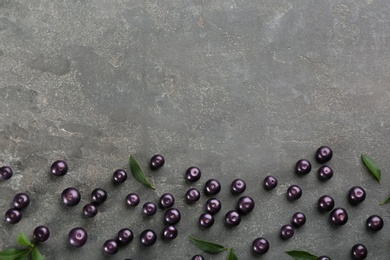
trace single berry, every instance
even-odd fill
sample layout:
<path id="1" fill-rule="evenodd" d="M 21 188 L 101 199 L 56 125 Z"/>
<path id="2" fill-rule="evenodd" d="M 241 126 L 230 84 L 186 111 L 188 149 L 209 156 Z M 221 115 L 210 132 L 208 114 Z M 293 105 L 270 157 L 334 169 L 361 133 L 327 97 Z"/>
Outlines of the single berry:
<path id="1" fill-rule="evenodd" d="M 176 227 L 171 225 L 164 227 L 163 231 L 162 232 L 162 238 L 166 240 L 172 240 L 176 238 L 178 234 L 178 231 Z"/>
<path id="2" fill-rule="evenodd" d="M 155 203 L 151 202 L 147 202 L 143 205 L 142 209 L 142 213 L 146 216 L 153 216 L 157 211 L 157 207 Z"/>
<path id="3" fill-rule="evenodd" d="M 292 226 L 288 224 L 283 226 L 282 226 L 280 230 L 280 236 L 283 240 L 287 240 L 294 236 L 294 230 L 293 226 Z"/>
<path id="4" fill-rule="evenodd" d="M 315 260 L 332 260 L 327 256 L 320 256 Z"/>
<path id="5" fill-rule="evenodd" d="M 50 236 L 50 231 L 48 227 L 42 225 L 35 228 L 33 232 L 33 236 L 36 242 L 40 242 L 39 243 L 47 241 Z"/>
<path id="6" fill-rule="evenodd" d="M 255 207 L 255 203 L 253 199 L 251 197 L 247 196 L 244 196 L 240 198 L 237 205 L 237 211 L 242 215 L 246 215 L 250 213 L 254 208 Z"/>
<path id="7" fill-rule="evenodd" d="M 193 188 L 189 189 L 186 193 L 186 199 L 187 203 L 191 204 L 198 201 L 199 200 L 201 195 L 199 191 L 195 188 Z"/>
<path id="8" fill-rule="evenodd" d="M 265 177 L 263 184 L 263 185 L 266 190 L 270 190 L 274 189 L 277 185 L 278 183 L 277 179 L 273 176 L 269 175 L 270 176 Z"/>
<path id="9" fill-rule="evenodd" d="M 334 209 L 333 209 L 330 215 L 330 219 L 333 224 L 338 225 L 344 225 L 348 220 L 348 215 L 345 209 L 341 208 L 336 208 Z"/>
<path id="10" fill-rule="evenodd" d="M 199 220 L 199 226 L 203 227 L 204 228 L 210 228 L 214 223 L 214 218 L 211 214 L 207 213 L 204 213 L 200 215 Z"/>
<path id="11" fill-rule="evenodd" d="M 295 166 L 295 172 L 299 175 L 304 175 L 308 174 L 311 170 L 311 164 L 308 160 L 304 159 L 299 159 L 301 160 L 298 160 Z"/>
<path id="12" fill-rule="evenodd" d="M 225 216 L 225 224 L 229 226 L 235 226 L 239 225 L 241 221 L 241 217 L 239 213 L 238 212 L 234 210 L 231 210 L 227 212 Z"/>
<path id="13" fill-rule="evenodd" d="M 333 154 L 332 149 L 326 146 L 322 146 L 318 148 L 316 152 L 315 157 L 318 163 L 325 163 L 331 160 Z"/>
<path id="14" fill-rule="evenodd" d="M 90 218 L 95 217 L 98 212 L 98 211 L 97 207 L 93 204 L 86 204 L 83 208 L 83 215 L 86 217 Z"/>
<path id="15" fill-rule="evenodd" d="M 147 229 L 143 231 L 142 232 L 140 235 L 140 240 L 142 244 L 143 245 L 148 247 L 154 245 L 157 239 L 156 233 L 153 230 Z"/>
<path id="16" fill-rule="evenodd" d="M 113 180 L 114 184 L 119 184 L 124 183 L 127 179 L 127 173 L 126 171 L 122 169 L 120 169 L 116 170 L 113 174 Z"/>
<path id="17" fill-rule="evenodd" d="M 138 195 L 134 193 L 131 193 L 126 196 L 126 204 L 131 207 L 135 207 L 140 203 L 140 199 Z"/>
<path id="18" fill-rule="evenodd" d="M 110 239 L 106 241 L 105 242 L 103 245 L 103 249 L 105 253 L 109 255 L 113 255 L 117 253 L 119 248 L 118 245 L 117 241 L 113 240 L 114 239 Z"/>
<path id="19" fill-rule="evenodd" d="M 161 155 L 157 154 L 152 157 L 150 162 L 150 166 L 152 170 L 156 170 L 160 168 L 164 165 L 165 161 L 164 157 Z"/>
<path id="20" fill-rule="evenodd" d="M 289 201 L 292 201 L 297 200 L 302 196 L 302 192 L 301 188 L 297 185 L 292 185 L 288 188 L 287 193 L 287 197 Z"/>
<path id="21" fill-rule="evenodd" d="M 189 182 L 195 182 L 199 180 L 201 176 L 201 171 L 198 167 L 192 166 L 187 169 L 185 175 L 185 179 Z"/>
<path id="22" fill-rule="evenodd" d="M 124 245 L 128 244 L 133 240 L 134 236 L 133 231 L 127 228 L 124 228 L 120 230 L 117 235 L 117 240 L 119 244 L 120 245 Z"/>
<path id="23" fill-rule="evenodd" d="M 348 195 L 348 201 L 349 201 L 351 205 L 357 205 L 365 200 L 366 196 L 366 192 L 365 191 L 362 187 L 358 186 L 357 186 L 350 188 Z"/>
<path id="24" fill-rule="evenodd" d="M 333 198 L 330 196 L 328 195 L 324 195 L 320 197 L 318 201 L 318 207 L 320 211 L 326 212 L 331 211 L 334 207 L 335 203 Z"/>
<path id="25" fill-rule="evenodd" d="M 2 166 L 4 167 L 0 167 L 0 181 L 2 181 L 10 179 L 13 175 L 13 170 L 8 166 Z"/>
<path id="26" fill-rule="evenodd" d="M 215 214 L 219 212 L 221 209 L 221 203 L 218 199 L 214 198 L 211 198 L 207 200 L 206 205 L 206 212 L 211 214 Z"/>
<path id="27" fill-rule="evenodd" d="M 164 193 L 166 194 L 161 195 L 160 199 L 159 204 L 162 209 L 169 208 L 173 206 L 175 202 L 175 200 L 172 194 L 168 193 Z"/>
<path id="28" fill-rule="evenodd" d="M 74 228 L 69 232 L 68 237 L 69 244 L 74 247 L 76 247 L 78 248 L 83 246 L 87 242 L 88 236 L 87 232 L 82 228 L 80 227 L 76 227 L 78 228 Z"/>
<path id="29" fill-rule="evenodd" d="M 72 187 L 65 189 L 62 193 L 62 199 L 63 203 L 67 206 L 73 206 L 77 205 L 80 201 L 81 198 L 80 193 L 76 188 L 73 188 Z"/>
<path id="30" fill-rule="evenodd" d="M 269 248 L 269 244 L 268 240 L 262 237 L 259 237 L 254 240 L 252 244 L 252 250 L 257 254 L 262 255 L 268 252 Z"/>
<path id="31" fill-rule="evenodd" d="M 366 259 L 366 258 L 368 254 L 367 248 L 362 244 L 355 244 L 352 248 L 351 253 L 352 259 L 360 260 L 362 259 Z"/>
<path id="32" fill-rule="evenodd" d="M 325 181 L 331 179 L 333 176 L 333 170 L 330 166 L 326 165 L 322 165 L 318 170 L 318 176 L 321 181 Z"/>
<path id="33" fill-rule="evenodd" d="M 240 179 L 236 179 L 232 182 L 231 187 L 231 192 L 233 195 L 237 195 L 243 193 L 246 189 L 246 184 L 244 180 Z"/>
<path id="34" fill-rule="evenodd" d="M 30 199 L 28 195 L 25 193 L 19 193 L 15 195 L 13 199 L 13 204 L 15 208 L 19 209 L 23 209 L 27 207 L 30 203 Z"/>
<path id="35" fill-rule="evenodd" d="M 209 196 L 211 195 L 215 195 L 219 193 L 221 189 L 221 186 L 219 182 L 215 179 L 209 179 L 205 184 L 205 194 Z"/>
<path id="36" fill-rule="evenodd" d="M 91 200 L 92 204 L 96 205 L 100 205 L 106 201 L 107 197 L 107 192 L 103 189 L 99 188 L 95 188 L 92 192 L 91 195 Z"/>
<path id="37" fill-rule="evenodd" d="M 56 160 L 51 166 L 51 173 L 56 176 L 61 176 L 65 175 L 68 171 L 68 166 L 66 162 L 62 160 Z"/>
<path id="38" fill-rule="evenodd" d="M 10 208 L 12 209 L 7 210 L 5 214 L 5 221 L 10 224 L 15 224 L 19 222 L 22 218 L 22 214 L 20 210 L 15 208 Z"/>
<path id="39" fill-rule="evenodd" d="M 296 228 L 298 228 L 302 226 L 306 223 L 306 217 L 304 213 L 300 212 L 297 212 L 293 214 L 292 219 L 292 225 Z"/>
<path id="40" fill-rule="evenodd" d="M 175 208 L 170 208 L 165 211 L 164 218 L 165 224 L 170 225 L 174 225 L 178 223 L 181 219 L 181 214 L 179 210 Z"/>
<path id="41" fill-rule="evenodd" d="M 383 220 L 380 216 L 376 215 L 372 215 L 367 219 L 366 224 L 367 228 L 372 231 L 378 231 L 382 229 L 384 225 L 384 221 Z"/>
<path id="42" fill-rule="evenodd" d="M 195 255 L 190 259 L 193 260 L 205 260 L 205 258 L 201 255 Z"/>

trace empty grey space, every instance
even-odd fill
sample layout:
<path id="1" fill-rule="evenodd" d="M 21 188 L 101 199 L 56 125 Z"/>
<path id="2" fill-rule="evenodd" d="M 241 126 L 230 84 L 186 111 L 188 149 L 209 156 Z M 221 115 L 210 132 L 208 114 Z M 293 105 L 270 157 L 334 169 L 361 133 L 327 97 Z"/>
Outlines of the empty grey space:
<path id="1" fill-rule="evenodd" d="M 27 192 L 32 202 L 17 225 L 0 222 L 0 249 L 15 247 L 17 234 L 22 231 L 32 238 L 33 229 L 39 225 L 48 225 L 52 237 L 38 247 L 47 260 L 78 259 L 188 259 L 201 252 L 187 238 L 192 235 L 234 248 L 240 259 L 291 259 L 283 252 L 298 249 L 339 260 L 350 259 L 350 250 L 355 243 L 363 243 L 369 251 L 368 259 L 390 259 L 390 205 L 379 205 L 390 193 L 390 121 L 390 7 L 387 0 L 328 0 L 320 1 L 298 0 L 169 0 L 122 1 L 104 0 L 0 0 L 0 165 L 10 165 L 15 173 L 11 179 L 0 183 L 0 213 L 5 214 L 17 192 Z M 217 197 L 222 201 L 222 211 L 216 215 L 214 226 L 207 230 L 199 228 L 197 222 L 207 198 L 203 193 L 200 201 L 192 206 L 185 203 L 184 194 L 191 186 L 201 189 L 209 178 L 217 178 L 223 186 Z M 149 218 L 141 216 L 141 205 L 148 201 L 157 202 L 160 195 L 171 192 L 182 215 L 178 237 L 169 243 L 159 238 L 163 226 L 163 210 Z M 223 222 L 224 214 L 235 206 L 239 197 L 229 194 L 230 183 L 236 178 L 245 179 L 248 187 L 244 194 L 254 198 L 256 205 L 254 211 L 243 218 L 241 224 L 234 228 L 226 228 Z M 329 224 L 329 214 L 320 214 L 316 207 L 317 198 L 326 194 L 333 196 L 338 207 L 344 207 L 350 215 L 346 225 L 336 228 Z M 320 145 L 329 145 L 335 154 L 329 164 L 335 171 L 334 177 L 325 183 L 317 179 L 318 164 L 313 156 Z M 104 256 L 102 245 L 124 227 L 133 229 L 135 240 L 112 257 Z M 86 219 L 81 216 L 82 207 L 90 201 L 90 192 L 98 186 L 107 190 L 108 198 L 94 219 Z M 308 222 L 287 242 L 279 238 L 280 226 L 289 223 L 295 211 L 305 212 Z M 155 191 L 136 182 L 130 171 L 128 161 L 130 153 L 134 155 L 155 187 Z M 84 227 L 90 236 L 83 248 L 71 248 L 67 242 L 68 232 L 75 227 Z M 64 207 L 60 201 L 60 194 L 67 186 L 80 189 L 82 200 L 76 207 Z M 361 162 L 360 153 L 371 154 L 382 170 L 382 185 L 373 178 Z M 347 201 L 347 191 L 357 184 L 366 189 L 367 198 L 361 205 L 353 207 Z M 270 251 L 261 258 L 250 253 L 252 241 L 261 235 L 270 241 Z M 139 235 L 146 228 L 154 229 L 159 236 L 156 244 L 148 249 L 140 244 Z M 385 227 L 375 234 L 367 231 L 365 221 L 372 214 L 383 216 Z M 60 159 L 68 161 L 69 173 L 62 177 L 51 176 L 49 170 L 51 163 Z M 294 164 L 301 158 L 309 159 L 314 167 L 308 175 L 299 178 L 294 172 Z M 192 164 L 202 169 L 202 178 L 192 185 L 185 182 L 184 173 Z M 302 199 L 290 203 L 286 198 L 286 188 L 293 183 L 299 185 L 303 191 Z M 163 168 L 153 173 L 148 166 L 150 158 L 157 153 L 164 155 L 166 162 Z M 130 177 L 121 186 L 111 184 L 112 173 L 119 168 L 127 170 Z M 273 174 L 280 182 L 275 190 L 267 191 L 262 187 L 263 178 Z M 136 208 L 125 207 L 125 195 L 136 192 L 142 203 Z M 227 251 L 217 255 L 204 254 L 206 259 L 227 259 Z"/>

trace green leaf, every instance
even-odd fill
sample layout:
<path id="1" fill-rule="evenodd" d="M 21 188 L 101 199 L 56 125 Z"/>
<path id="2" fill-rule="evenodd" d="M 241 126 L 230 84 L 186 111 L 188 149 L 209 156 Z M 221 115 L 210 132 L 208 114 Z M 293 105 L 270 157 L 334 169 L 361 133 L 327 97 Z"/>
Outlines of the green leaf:
<path id="1" fill-rule="evenodd" d="M 17 241 L 20 245 L 25 246 L 33 246 L 32 244 L 26 235 L 22 232 L 18 234 Z"/>
<path id="2" fill-rule="evenodd" d="M 221 245 L 208 241 L 204 240 L 191 236 L 189 236 L 189 237 L 191 241 L 196 247 L 205 252 L 208 253 L 212 254 L 216 254 L 227 250 L 227 248 Z"/>
<path id="3" fill-rule="evenodd" d="M 238 258 L 236 254 L 235 253 L 233 248 L 230 248 L 229 255 L 228 256 L 228 260 L 238 260 Z"/>
<path id="4" fill-rule="evenodd" d="M 36 247 L 34 247 L 32 253 L 32 260 L 44 260 L 45 258 L 43 256 Z"/>
<path id="5" fill-rule="evenodd" d="M 380 205 L 386 204 L 390 202 L 390 197 L 387 198 L 387 199 L 380 203 Z"/>
<path id="6" fill-rule="evenodd" d="M 21 259 L 22 256 L 25 256 L 24 260 L 25 258 L 26 260 L 28 253 L 29 255 L 30 250 L 28 249 L 6 249 L 8 250 L 1 251 L 0 254 L 0 260 L 14 260 Z"/>
<path id="7" fill-rule="evenodd" d="M 29 250 L 24 253 L 20 255 L 16 258 L 14 259 L 17 260 L 27 260 L 30 253 L 30 250 Z"/>
<path id="8" fill-rule="evenodd" d="M 365 154 L 362 154 L 361 156 L 362 160 L 371 173 L 375 176 L 379 183 L 380 185 L 381 181 L 381 171 L 375 161 L 369 156 Z"/>
<path id="9" fill-rule="evenodd" d="M 308 252 L 299 250 L 293 250 L 291 251 L 286 251 L 287 254 L 291 257 L 296 260 L 315 260 L 319 257 Z"/>
<path id="10" fill-rule="evenodd" d="M 136 180 L 144 185 L 153 189 L 155 189 L 155 188 L 148 180 L 146 176 L 136 160 L 132 154 L 130 157 L 130 166 L 132 173 Z"/>

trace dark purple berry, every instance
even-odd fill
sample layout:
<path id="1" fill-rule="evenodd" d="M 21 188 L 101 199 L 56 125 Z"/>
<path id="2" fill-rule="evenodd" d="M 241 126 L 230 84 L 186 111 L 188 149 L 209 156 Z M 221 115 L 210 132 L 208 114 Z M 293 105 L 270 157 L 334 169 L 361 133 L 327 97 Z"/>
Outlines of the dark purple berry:
<path id="1" fill-rule="evenodd" d="M 186 193 L 186 199 L 187 203 L 191 204 L 197 202 L 200 198 L 201 195 L 199 191 L 195 188 L 193 188 L 189 189 Z"/>
<path id="2" fill-rule="evenodd" d="M 193 260 L 205 260 L 205 258 L 201 255 L 195 255 L 190 259 Z"/>
<path id="3" fill-rule="evenodd" d="M 320 197 L 318 201 L 318 207 L 320 211 L 325 212 L 331 211 L 334 207 L 335 203 L 333 198 L 331 196 L 327 195 L 324 195 Z"/>
<path id="4" fill-rule="evenodd" d="M 78 228 L 74 228 L 69 232 L 68 237 L 69 244 L 74 247 L 76 247 L 78 248 L 83 246 L 87 242 L 88 236 L 87 232 L 82 228 L 80 227 L 76 227 Z"/>
<path id="5" fill-rule="evenodd" d="M 327 256 L 320 256 L 315 260 L 332 260 Z"/>
<path id="6" fill-rule="evenodd" d="M 181 214 L 179 210 L 175 208 L 170 208 L 165 211 L 164 218 L 165 224 L 170 225 L 174 225 L 178 223 L 181 219 Z"/>
<path id="7" fill-rule="evenodd" d="M 150 162 L 150 166 L 152 170 L 156 170 L 160 168 L 164 165 L 165 161 L 164 157 L 161 155 L 157 154 L 152 157 Z"/>
<path id="8" fill-rule="evenodd" d="M 80 201 L 81 198 L 80 193 L 76 188 L 73 188 L 72 187 L 65 189 L 62 193 L 62 199 L 63 203 L 67 206 L 73 206 L 77 205 Z"/>
<path id="9" fill-rule="evenodd" d="M 221 209 L 221 203 L 218 199 L 214 198 L 211 198 L 207 200 L 206 205 L 206 212 L 211 214 L 215 214 L 219 212 Z"/>
<path id="10" fill-rule="evenodd" d="M 113 255 L 117 253 L 119 248 L 118 245 L 117 241 L 113 240 L 114 239 L 110 239 L 106 241 L 105 242 L 103 245 L 103 249 L 105 253 L 109 255 Z"/>
<path id="11" fill-rule="evenodd" d="M 326 146 L 322 146 L 317 149 L 315 157 L 318 163 L 324 163 L 330 161 L 332 157 L 333 153 L 331 149 L 332 148 L 330 148 Z"/>
<path id="12" fill-rule="evenodd" d="M 318 170 L 319 178 L 321 181 L 325 181 L 331 179 L 333 176 L 333 170 L 330 166 L 326 165 L 321 166 Z"/>
<path id="13" fill-rule="evenodd" d="M 225 216 L 225 224 L 229 226 L 235 226 L 239 225 L 241 221 L 241 217 L 239 213 L 238 212 L 234 210 L 231 210 L 227 212 Z"/>
<path id="14" fill-rule="evenodd" d="M 366 193 L 364 189 L 361 187 L 357 186 L 350 188 L 348 195 L 348 201 L 349 201 L 351 205 L 357 205 L 364 201 L 366 197 Z"/>
<path id="15" fill-rule="evenodd" d="M 335 224 L 336 225 L 344 225 L 348 220 L 348 215 L 345 209 L 341 208 L 337 208 L 333 209 L 330 215 L 330 219 L 331 223 Z"/>
<path id="16" fill-rule="evenodd" d="M 302 226 L 306 223 L 306 218 L 305 214 L 304 214 L 301 212 L 297 212 L 293 214 L 292 219 L 292 225 L 296 228 L 298 228 Z"/>
<path id="17" fill-rule="evenodd" d="M 2 166 L 4 167 L 0 167 L 0 181 L 2 181 L 10 179 L 13 175 L 13 170 L 8 166 Z"/>
<path id="18" fill-rule="evenodd" d="M 299 159 L 301 160 L 298 160 L 295 166 L 295 172 L 299 175 L 304 175 L 308 174 L 311 170 L 311 164 L 308 160 L 304 159 Z"/>
<path id="19" fill-rule="evenodd" d="M 19 193 L 15 195 L 13 199 L 13 204 L 15 208 L 19 209 L 23 209 L 27 207 L 30 203 L 30 199 L 28 195 L 25 193 Z"/>
<path id="20" fill-rule="evenodd" d="M 37 227 L 36 227 L 33 232 L 33 236 L 36 242 L 40 242 L 39 243 L 47 241 L 50 236 L 50 231 L 48 227 L 42 225 Z"/>
<path id="21" fill-rule="evenodd" d="M 252 248 L 253 252 L 257 254 L 262 255 L 268 252 L 269 248 L 269 244 L 268 240 L 262 237 L 255 239 L 252 244 Z"/>
<path id="22" fill-rule="evenodd" d="M 214 223 L 214 218 L 211 214 L 207 213 L 204 213 L 200 215 L 199 220 L 199 226 L 203 227 L 204 228 L 210 228 Z"/>
<path id="23" fill-rule="evenodd" d="M 157 207 L 155 203 L 151 202 L 147 202 L 143 205 L 142 212 L 145 216 L 153 216 L 157 211 Z"/>
<path id="24" fill-rule="evenodd" d="M 15 208 L 10 208 L 12 209 L 7 210 L 5 214 L 5 221 L 10 224 L 15 224 L 19 222 L 22 218 L 22 214 L 20 210 Z"/>
<path id="25" fill-rule="evenodd" d="M 297 185 L 292 185 L 288 188 L 287 193 L 287 197 L 289 201 L 292 201 L 297 200 L 302 196 L 302 192 L 301 188 Z"/>
<path id="26" fill-rule="evenodd" d="M 185 175 L 186 180 L 190 182 L 195 182 L 199 180 L 201 176 L 201 171 L 198 167 L 192 166 L 187 169 Z"/>
<path id="27" fill-rule="evenodd" d="M 127 228 L 124 228 L 120 230 L 117 235 L 117 240 L 120 245 L 124 245 L 128 244 L 133 240 L 134 236 L 133 231 Z"/>
<path id="28" fill-rule="evenodd" d="M 65 175 L 68 171 L 68 166 L 66 162 L 62 160 L 56 160 L 51 166 L 51 173 L 56 176 L 61 176 Z"/>
<path id="29" fill-rule="evenodd" d="M 166 240 L 172 240 L 176 238 L 178 234 L 178 231 L 176 227 L 171 225 L 164 227 L 163 231 L 162 232 L 162 238 Z"/>
<path id="30" fill-rule="evenodd" d="M 283 226 L 282 226 L 280 230 L 280 236 L 283 240 L 287 240 L 291 238 L 292 237 L 293 237 L 295 231 L 294 230 L 293 226 L 292 226 L 288 224 Z"/>
<path id="31" fill-rule="evenodd" d="M 141 244 L 148 247 L 154 245 L 157 239 L 156 233 L 153 230 L 147 229 L 140 234 L 140 238 Z"/>
<path id="32" fill-rule="evenodd" d="M 270 176 L 265 177 L 263 184 L 263 185 L 266 190 L 270 190 L 274 189 L 277 185 L 278 183 L 277 179 L 273 176 L 269 175 Z"/>
<path id="33" fill-rule="evenodd" d="M 114 184 L 119 184 L 124 183 L 127 179 L 127 173 L 126 171 L 122 169 L 120 169 L 116 170 L 113 174 L 113 180 Z"/>
<path id="34" fill-rule="evenodd" d="M 253 199 L 251 197 L 247 196 L 244 196 L 240 198 L 237 205 L 237 211 L 242 215 L 246 215 L 250 213 L 254 208 L 255 207 L 255 203 Z"/>
<path id="35" fill-rule="evenodd" d="M 97 207 L 93 204 L 86 204 L 83 208 L 83 215 L 86 217 L 90 218 L 95 217 L 98 212 L 98 211 Z"/>
<path id="36" fill-rule="evenodd" d="M 126 204 L 131 207 L 135 207 L 140 203 L 140 199 L 138 195 L 134 193 L 131 193 L 126 196 Z"/>
<path id="37" fill-rule="evenodd" d="M 366 224 L 367 228 L 372 231 L 378 231 L 382 229 L 384 225 L 384 221 L 383 220 L 380 216 L 376 215 L 372 215 L 367 219 Z"/>
<path id="38" fill-rule="evenodd" d="M 215 179 L 210 179 L 206 182 L 205 187 L 205 194 L 209 196 L 211 195 L 215 195 L 219 193 L 221 189 L 221 186 L 219 182 Z"/>
<path id="39" fill-rule="evenodd" d="M 95 205 L 100 205 L 106 201 L 107 197 L 107 193 L 104 189 L 98 188 L 96 188 L 92 191 L 91 196 L 91 202 Z"/>
<path id="40" fill-rule="evenodd" d="M 240 179 L 236 179 L 232 182 L 231 187 L 231 192 L 233 195 L 237 195 L 243 193 L 246 189 L 246 184 L 244 180 Z"/>
<path id="41" fill-rule="evenodd" d="M 352 247 L 351 252 L 352 259 L 357 260 L 366 259 L 366 258 L 368 254 L 367 248 L 362 244 L 356 244 Z"/>
<path id="42" fill-rule="evenodd" d="M 163 209 L 169 208 L 173 206 L 175 202 L 175 200 L 172 194 L 168 193 L 164 193 L 166 194 L 161 195 L 159 203 L 160 207 Z"/>

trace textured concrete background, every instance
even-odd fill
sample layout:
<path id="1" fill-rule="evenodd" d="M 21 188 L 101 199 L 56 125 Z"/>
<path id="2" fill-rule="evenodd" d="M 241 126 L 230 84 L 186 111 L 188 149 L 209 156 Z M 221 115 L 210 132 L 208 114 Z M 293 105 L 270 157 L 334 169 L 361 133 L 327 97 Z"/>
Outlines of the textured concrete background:
<path id="1" fill-rule="evenodd" d="M 30 193 L 32 201 L 21 222 L 13 226 L 4 223 L 0 224 L 0 249 L 16 246 L 16 236 L 21 230 L 30 236 L 37 225 L 45 224 L 51 229 L 52 237 L 39 248 L 48 259 L 106 259 L 102 251 L 103 241 L 114 237 L 119 229 L 130 226 L 137 238 L 110 259 L 189 259 L 199 251 L 187 240 L 190 233 L 234 248 L 240 259 L 258 259 L 251 254 L 251 242 L 261 235 L 269 239 L 272 249 L 260 259 L 289 259 L 283 251 L 301 248 L 317 254 L 326 254 L 335 259 L 348 259 L 351 247 L 360 241 L 369 249 L 369 259 L 390 259 L 390 205 L 377 205 L 390 194 L 389 160 L 390 134 L 390 83 L 389 73 L 390 47 L 389 6 L 386 0 L 281 1 L 197 0 L 145 1 L 79 0 L 0 0 L 0 165 L 12 165 L 15 173 L 11 180 L 0 183 L 0 208 L 5 214 L 16 192 Z M 144 228 L 162 229 L 162 212 L 147 220 L 140 215 L 141 206 L 131 210 L 124 206 L 124 198 L 128 192 L 138 192 L 142 202 L 155 201 L 165 192 L 173 192 L 183 216 L 177 240 L 167 243 L 160 240 L 151 248 L 142 248 L 137 237 Z M 193 186 L 201 188 L 208 178 L 217 178 L 223 185 L 220 197 L 224 208 L 216 217 L 216 224 L 210 230 L 199 230 L 196 219 L 203 211 L 205 195 L 197 205 L 187 206 L 182 197 L 190 186 L 184 182 L 184 172 L 190 165 L 198 165 L 203 171 L 203 178 Z M 222 217 L 238 200 L 227 191 L 231 181 L 238 176 L 248 182 L 247 194 L 257 202 L 255 210 L 235 229 L 225 229 Z M 128 157 L 131 153 L 135 155 L 157 188 L 155 192 L 137 183 L 132 176 L 120 188 L 110 184 L 112 172 L 118 168 L 128 168 Z M 315 205 L 318 198 L 325 194 L 333 195 L 337 206 L 346 207 L 351 218 L 345 226 L 336 229 L 329 226 L 327 215 L 319 214 Z M 316 172 L 319 166 L 314 160 L 314 152 L 321 145 L 329 145 L 335 152 L 330 165 L 336 170 L 333 179 L 322 184 L 318 181 Z M 89 201 L 90 192 L 97 187 L 106 188 L 110 197 L 94 219 L 83 220 L 80 209 Z M 289 242 L 278 239 L 279 227 L 289 222 L 292 214 L 299 209 L 307 214 L 308 221 Z M 89 233 L 89 241 L 82 249 L 70 249 L 66 240 L 69 229 L 82 225 Z M 362 152 L 372 155 L 383 170 L 383 182 L 380 186 L 369 174 L 360 161 Z M 60 203 L 60 192 L 70 186 L 78 187 L 82 195 L 82 203 L 72 208 L 65 208 Z M 348 205 L 345 194 L 354 185 L 362 185 L 367 191 L 367 200 L 357 208 Z M 385 220 L 385 228 L 376 234 L 369 234 L 363 224 L 370 214 L 380 214 Z M 65 159 L 69 165 L 69 173 L 60 179 L 49 176 L 49 167 L 56 159 Z M 295 176 L 293 166 L 299 158 L 309 158 L 313 163 L 312 173 L 302 178 Z M 290 204 L 285 197 L 287 185 L 298 183 L 305 193 L 299 201 Z M 151 156 L 157 153 L 164 154 L 167 164 L 155 174 L 146 167 Z M 267 174 L 276 175 L 280 184 L 276 190 L 267 193 L 260 184 Z M 215 256 L 206 255 L 206 259 L 226 259 L 227 253 Z"/>

